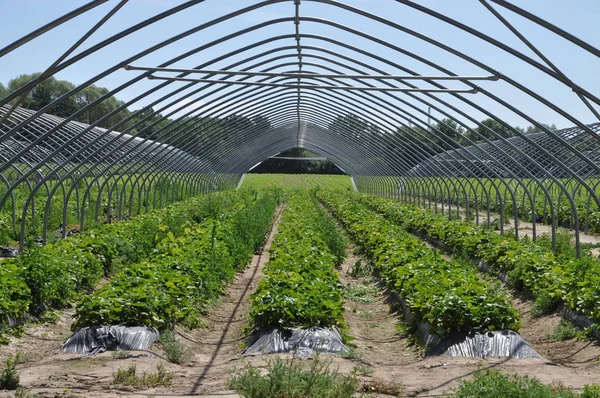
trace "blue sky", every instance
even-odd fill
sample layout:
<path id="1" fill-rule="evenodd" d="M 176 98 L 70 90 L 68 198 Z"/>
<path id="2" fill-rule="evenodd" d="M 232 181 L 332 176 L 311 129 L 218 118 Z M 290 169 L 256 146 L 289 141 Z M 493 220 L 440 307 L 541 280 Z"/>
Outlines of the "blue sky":
<path id="1" fill-rule="evenodd" d="M 513 57 L 459 30 L 392 0 L 346 0 L 344 3 L 392 20 L 400 25 L 435 38 L 485 63 L 539 93 L 576 118 L 586 123 L 596 122 L 592 114 L 569 89 Z M 55 77 L 79 84 L 126 58 L 131 54 L 185 30 L 257 2 L 252 0 L 207 0 L 152 26 L 132 35 L 58 73 Z M 112 0 L 31 42 L 0 59 L 0 82 L 5 83 L 19 74 L 40 71 L 49 65 L 116 4 L 118 0 Z M 487 73 L 455 56 L 394 29 L 331 6 L 302 0 L 301 15 L 323 18 L 350 26 L 431 60 L 460 75 L 483 75 Z M 571 79 L 600 97 L 599 59 L 496 5 L 497 10 L 519 29 Z M 600 49 L 600 0 L 515 0 L 514 3 L 546 19 Z M 88 2 L 79 0 L 0 0 L 0 48 L 57 17 Z M 293 0 L 260 9 L 200 32 L 134 62 L 138 65 L 154 66 L 188 50 L 239 29 L 273 19 L 293 16 Z M 421 0 L 416 2 L 482 31 L 537 60 L 535 55 L 483 7 L 477 0 Z M 130 0 L 125 7 L 83 45 L 84 49 L 136 23 L 184 2 L 180 0 Z M 441 74 L 423 64 L 382 46 L 331 27 L 314 23 L 302 23 L 301 31 L 335 38 L 373 52 L 422 74 Z M 536 120 L 562 127 L 571 126 L 571 122 L 537 101 L 502 82 L 481 82 L 482 86 L 529 114 Z M 194 55 L 175 65 L 190 68 L 216 56 L 235 50 L 251 41 L 294 32 L 293 24 L 284 22 L 247 35 Z M 476 94 L 471 99 L 513 125 L 528 126 L 528 122 L 509 110 L 482 96 Z M 404 74 L 381 62 L 373 62 L 364 56 L 319 40 L 304 40 L 303 44 L 330 48 L 394 74 Z M 134 72 L 119 71 L 99 81 L 98 85 L 113 88 L 136 76 Z M 143 81 L 117 94 L 118 99 L 129 100 L 157 83 L 149 81 Z M 480 121 L 486 116 L 469 107 L 464 107 L 466 113 Z M 147 104 L 155 97 L 150 96 L 131 107 L 135 109 Z M 294 45 L 293 40 L 277 42 L 281 45 Z M 463 108 L 459 102 L 448 97 L 449 102 Z M 229 63 L 225 62 L 210 68 L 224 67 Z M 205 104 L 210 98 L 199 102 Z"/>

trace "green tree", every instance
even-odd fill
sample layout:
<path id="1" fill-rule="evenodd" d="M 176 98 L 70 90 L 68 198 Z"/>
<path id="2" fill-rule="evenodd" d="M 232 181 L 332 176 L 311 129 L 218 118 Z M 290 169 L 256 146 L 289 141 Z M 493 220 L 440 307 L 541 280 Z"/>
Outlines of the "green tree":
<path id="1" fill-rule="evenodd" d="M 472 141 L 477 142 L 484 142 L 483 136 L 484 137 L 490 140 L 494 140 L 498 139 L 498 136 L 505 138 L 509 138 L 514 136 L 514 133 L 511 128 L 506 126 L 495 119 L 489 118 L 481 121 L 482 126 L 478 126 L 475 130 L 478 134 L 471 132 L 467 135 Z"/>
<path id="2" fill-rule="evenodd" d="M 23 107 L 34 110 L 39 110 L 56 100 L 71 90 L 75 88 L 75 84 L 62 80 L 58 80 L 51 76 L 42 80 L 32 88 L 28 94 L 20 104 Z M 57 116 L 64 117 L 68 117 L 78 109 L 74 96 L 72 96 L 62 100 L 61 102 L 56 104 L 49 112 Z M 8 88 L 10 92 L 17 90 L 31 81 L 38 78 L 41 74 L 40 72 L 31 74 L 23 74 L 9 81 Z"/>
<path id="3" fill-rule="evenodd" d="M 525 130 L 525 134 L 531 134 L 543 132 L 545 131 L 543 130 L 537 126 L 532 125 L 526 128 Z M 551 131 L 553 131 L 557 130 L 557 128 L 555 124 L 549 125 L 544 123 L 540 123 L 541 126 Z"/>
<path id="4" fill-rule="evenodd" d="M 0 99 L 2 99 L 8 95 L 9 94 L 9 90 L 1 83 L 0 84 Z"/>
<path id="5" fill-rule="evenodd" d="M 435 130 L 432 130 L 432 134 L 434 134 L 434 139 L 437 144 L 441 147 L 447 150 L 450 149 L 455 148 L 463 143 L 463 137 L 465 130 L 457 124 L 457 122 L 451 119 L 447 118 L 442 120 L 435 125 Z M 441 134 L 437 133 L 438 130 Z"/>
<path id="6" fill-rule="evenodd" d="M 405 166 L 409 168 L 442 151 L 435 143 L 432 135 L 429 131 L 417 126 L 407 127 L 399 127 L 396 132 L 393 141 L 398 143 L 395 152 L 398 157 L 402 159 Z"/>

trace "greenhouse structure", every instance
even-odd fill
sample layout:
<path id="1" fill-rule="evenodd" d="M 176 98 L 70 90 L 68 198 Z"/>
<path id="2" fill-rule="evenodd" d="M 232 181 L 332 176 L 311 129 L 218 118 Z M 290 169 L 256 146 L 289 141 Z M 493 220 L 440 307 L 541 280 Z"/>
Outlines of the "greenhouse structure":
<path id="1" fill-rule="evenodd" d="M 208 247 L 220 264 L 234 264 L 261 251 L 274 213 L 283 218 L 278 232 L 315 250 L 325 241 L 330 246 L 329 271 L 320 270 L 310 278 L 333 286 L 345 252 L 330 232 L 342 226 L 383 280 L 396 278 L 408 317 L 428 325 L 421 340 L 447 353 L 454 350 L 442 337 L 468 331 L 518 330 L 521 324 L 517 309 L 503 302 L 503 289 L 491 288 L 464 268 L 466 262 L 491 272 L 535 303 L 538 313 L 560 312 L 595 336 L 600 318 L 600 264 L 598 257 L 600 226 L 600 32 L 596 22 L 600 7 L 594 0 L 577 2 L 502 0 L 441 1 L 393 0 L 119 0 L 35 1 L 30 7 L 7 1 L 0 5 L 6 24 L 0 31 L 0 257 L 16 257 L 0 261 L 0 281 L 19 281 L 0 289 L 0 327 L 0 341 L 30 317 L 77 304 L 72 329 L 104 325 L 156 328 L 157 333 L 181 325 L 197 329 L 208 304 L 189 310 L 198 303 L 213 303 L 223 291 L 212 276 L 197 282 L 198 273 L 170 274 Z M 460 276 L 465 290 L 499 308 L 493 317 L 474 311 L 460 320 L 444 318 L 451 308 L 427 316 L 424 305 L 406 285 L 432 277 L 429 273 L 411 277 L 385 268 L 418 246 L 419 258 L 429 258 L 429 245 L 459 258 L 448 272 Z M 291 192 L 240 194 L 251 181 L 293 177 L 261 176 L 253 170 L 270 159 L 292 162 L 330 161 L 345 174 L 343 189 L 314 188 L 311 201 Z M 127 284 L 146 273 L 164 274 L 169 288 L 145 293 L 145 297 L 164 297 L 186 284 L 206 288 L 204 295 L 179 300 L 164 314 L 131 303 L 98 311 Z M 340 347 L 348 341 L 342 308 L 316 324 L 281 316 L 280 324 L 339 327 Z M 250 311 L 255 328 L 273 326 L 260 283 Z M 47 273 L 32 266 L 48 260 L 57 263 L 56 282 L 33 283 Z M 230 280 L 240 269 L 224 265 L 219 278 Z M 284 247 L 275 234 L 276 257 L 285 263 Z M 168 266 L 165 260 L 185 252 L 194 245 L 192 253 Z M 531 358 L 546 354 L 535 347 L 519 355 Z M 327 227 L 309 229 L 312 222 L 326 226 L 330 217 L 338 222 Z M 431 254 L 431 264 L 448 264 L 440 256 Z M 286 213 L 303 227 L 289 228 Z M 281 271 L 267 271 L 269 284 Z M 411 233 L 405 243 L 400 226 Z M 104 277 L 109 288 L 95 285 Z M 307 300 L 302 308 L 320 306 Z M 310 217 L 322 207 L 328 212 Z"/>

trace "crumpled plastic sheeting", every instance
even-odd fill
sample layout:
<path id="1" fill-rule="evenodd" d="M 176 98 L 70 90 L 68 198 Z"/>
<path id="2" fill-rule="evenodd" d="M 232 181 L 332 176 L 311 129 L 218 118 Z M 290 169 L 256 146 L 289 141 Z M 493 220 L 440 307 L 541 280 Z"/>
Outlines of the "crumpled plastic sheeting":
<path id="1" fill-rule="evenodd" d="M 61 353 L 75 353 L 85 355 L 95 355 L 108 350 L 144 350 L 148 349 L 159 339 L 160 333 L 156 328 L 148 327 L 103 326 L 96 326 L 92 327 L 86 327 L 77 329 L 60 350 Z"/>
<path id="2" fill-rule="evenodd" d="M 289 330 L 276 328 L 270 330 L 257 332 L 250 341 L 244 355 L 252 355 L 282 353 L 288 353 L 301 351 L 305 354 L 308 352 L 329 352 L 333 353 L 340 352 L 349 351 L 348 347 L 342 342 L 342 338 L 340 333 L 336 328 L 331 329 L 316 327 L 305 329 L 301 329 L 297 328 Z"/>
<path id="3" fill-rule="evenodd" d="M 519 334 L 513 331 L 493 331 L 495 332 L 483 333 L 475 332 L 468 335 L 459 335 L 445 338 L 438 342 L 436 346 L 431 349 L 430 355 L 443 355 L 481 358 L 496 357 L 507 357 L 520 359 L 525 358 L 542 358 L 539 354 L 523 340 Z"/>

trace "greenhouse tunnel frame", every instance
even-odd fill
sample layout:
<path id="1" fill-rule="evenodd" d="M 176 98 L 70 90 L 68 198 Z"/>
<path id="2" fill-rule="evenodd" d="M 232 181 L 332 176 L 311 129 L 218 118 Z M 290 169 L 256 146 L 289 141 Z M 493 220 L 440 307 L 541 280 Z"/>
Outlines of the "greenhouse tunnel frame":
<path id="1" fill-rule="evenodd" d="M 0 99 L 0 186 L 0 209 L 9 209 L 11 227 L 18 232 L 20 249 L 26 247 L 30 230 L 40 234 L 40 243 L 47 244 L 50 230 L 60 227 L 61 238 L 66 238 L 70 207 L 74 208 L 81 231 L 90 220 L 112 222 L 199 194 L 235 187 L 249 168 L 283 151 L 299 147 L 328 158 L 354 178 L 358 190 L 414 204 L 451 217 L 459 217 L 492 226 L 492 213 L 498 213 L 500 233 L 505 233 L 505 221 L 514 220 L 514 237 L 520 237 L 519 221 L 531 222 L 533 240 L 537 237 L 536 224 L 543 221 L 551 225 L 553 249 L 559 226 L 574 229 L 577 256 L 581 255 L 580 231 L 588 232 L 591 218 L 600 207 L 597 191 L 600 180 L 598 123 L 586 124 L 551 101 L 490 64 L 470 56 L 457 47 L 411 29 L 398 22 L 335 0 L 264 0 L 226 14 L 130 54 L 126 58 L 87 80 L 39 109 L 29 110 L 19 106 L 36 86 L 131 35 L 195 6 L 209 6 L 210 0 L 189 0 L 121 31 L 75 54 L 79 48 L 126 6 L 129 0 L 120 0 L 37 77 Z M 507 54 L 543 76 L 570 89 L 599 122 L 600 99 L 568 77 L 504 15 L 513 14 L 600 59 L 599 49 L 535 15 L 505 0 L 478 0 L 486 10 L 540 60 L 535 59 L 499 40 L 428 7 L 406 0 L 389 1 L 419 12 Z M 303 5 L 312 3 L 327 6 L 388 28 L 479 68 L 484 74 L 461 76 L 438 62 L 338 21 L 303 15 Z M 289 5 L 290 15 L 254 24 L 189 49 L 157 65 L 143 66 L 135 62 L 214 26 L 222 26 L 241 16 L 282 3 Z M 555 112 L 575 126 L 554 131 L 477 81 L 502 83 Z M 102 79 L 126 70 L 128 79 L 66 117 L 52 116 L 52 110 Z M 0 49 L 0 59 L 64 24 L 95 9 L 111 0 L 93 0 Z M 188 68 L 169 67 L 199 54 L 263 31 L 284 26 L 289 32 L 253 41 Z M 437 72 L 423 75 L 393 59 L 340 38 L 305 32 L 304 26 L 326 27 L 344 35 L 372 43 L 374 49 L 385 49 Z M 154 84 L 88 125 L 76 120 L 79 116 L 141 82 Z M 527 121 L 540 132 L 533 134 L 523 133 L 472 98 L 484 98 Z M 106 129 L 99 125 L 148 98 L 153 100 Z M 470 109 L 484 115 L 512 133 L 509 138 L 471 116 Z M 559 211 L 570 210 L 567 224 L 559 222 Z M 20 208 L 15 192 L 24 190 L 27 197 Z M 536 204 L 543 200 L 542 221 L 536 212 Z M 454 88 L 445 82 L 458 82 L 464 87 Z M 529 219 L 518 212 L 530 208 Z M 584 195 L 583 209 L 575 200 Z M 59 207 L 52 200 L 62 195 Z M 212 67 L 226 61 L 227 67 Z"/>

